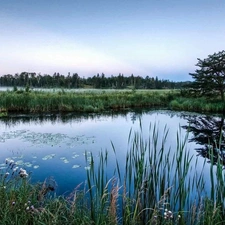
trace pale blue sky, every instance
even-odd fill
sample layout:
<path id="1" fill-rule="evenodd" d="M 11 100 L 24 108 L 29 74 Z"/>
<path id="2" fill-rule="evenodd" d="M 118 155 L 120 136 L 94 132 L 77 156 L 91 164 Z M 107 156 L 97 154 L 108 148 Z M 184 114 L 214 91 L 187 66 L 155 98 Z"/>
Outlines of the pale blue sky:
<path id="1" fill-rule="evenodd" d="M 225 0 L 103 0 L 37 0 L 0 0 L 0 75 L 19 73 L 23 71 L 52 74 L 57 71 L 65 75 L 76 72 L 81 76 L 85 77 L 104 72 L 108 76 L 120 73 L 125 75 L 157 76 L 162 79 L 185 81 L 192 78 L 187 74 L 194 71 L 197 58 L 204 58 L 211 54 L 225 49 Z"/>

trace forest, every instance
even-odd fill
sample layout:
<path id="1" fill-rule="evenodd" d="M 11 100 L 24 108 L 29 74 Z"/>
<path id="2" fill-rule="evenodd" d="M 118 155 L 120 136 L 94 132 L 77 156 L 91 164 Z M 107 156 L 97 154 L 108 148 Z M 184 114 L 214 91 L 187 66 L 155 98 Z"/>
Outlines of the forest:
<path id="1" fill-rule="evenodd" d="M 110 88 L 117 89 L 123 89 L 127 88 L 136 89 L 179 89 L 191 82 L 176 82 L 162 79 L 158 79 L 158 77 L 153 77 L 145 76 L 147 77 L 135 76 L 132 74 L 129 76 L 125 76 L 122 74 L 115 76 L 111 75 L 110 77 L 106 77 L 104 73 L 95 75 L 91 77 L 81 77 L 76 73 L 71 74 L 63 75 L 59 73 L 54 73 L 53 75 L 37 73 L 33 72 L 23 72 L 12 75 L 13 74 L 8 74 L 0 76 L 0 86 L 9 87 L 23 87 L 28 86 L 32 88 L 91 88 L 106 89 Z"/>

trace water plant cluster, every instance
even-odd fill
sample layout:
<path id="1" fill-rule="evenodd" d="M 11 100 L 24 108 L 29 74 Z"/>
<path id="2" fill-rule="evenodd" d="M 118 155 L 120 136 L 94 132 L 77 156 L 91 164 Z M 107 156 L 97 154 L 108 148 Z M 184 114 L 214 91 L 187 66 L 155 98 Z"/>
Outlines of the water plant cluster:
<path id="1" fill-rule="evenodd" d="M 193 157 L 186 145 L 189 135 L 182 136 L 180 129 L 177 133 L 176 151 L 172 151 L 165 143 L 169 141 L 167 137 L 169 132 L 166 126 L 163 133 L 159 133 L 156 126 L 150 126 L 148 135 L 144 134 L 142 128 L 137 132 L 130 130 L 127 153 L 124 164 L 120 164 L 117 160 L 116 151 L 112 142 L 112 150 L 115 154 L 115 159 L 108 158 L 108 151 L 100 152 L 97 160 L 92 156 L 85 154 L 85 158 L 91 167 L 87 172 L 86 181 L 76 187 L 72 193 L 62 196 L 55 196 L 54 192 L 57 186 L 54 180 L 50 178 L 41 183 L 33 184 L 29 181 L 29 176 L 20 175 L 25 174 L 24 169 L 20 169 L 11 161 L 6 161 L 7 168 L 1 170 L 0 183 L 0 218 L 1 224 L 76 224 L 122 224 L 126 225 L 163 224 L 195 225 L 199 224 L 224 224 L 225 220 L 224 202 L 225 192 L 223 164 L 218 159 L 215 165 L 214 157 L 212 153 L 210 164 L 206 166 L 206 159 L 199 171 L 198 158 L 193 163 Z M 114 160 L 114 171 L 107 170 L 108 161 Z"/>

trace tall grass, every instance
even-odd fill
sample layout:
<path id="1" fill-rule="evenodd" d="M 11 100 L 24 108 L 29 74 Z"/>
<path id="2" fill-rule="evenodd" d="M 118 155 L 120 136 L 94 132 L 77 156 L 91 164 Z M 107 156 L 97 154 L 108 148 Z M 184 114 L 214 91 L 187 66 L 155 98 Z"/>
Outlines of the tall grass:
<path id="1" fill-rule="evenodd" d="M 73 111 L 80 112 L 98 112 L 102 111 L 111 110 L 125 109 L 133 107 L 147 107 L 164 106 L 168 106 L 170 100 L 174 98 L 177 94 L 177 92 L 173 92 L 141 91 L 132 91 L 96 92 L 66 92 L 62 90 L 57 92 L 46 92 L 30 91 L 32 92 L 18 91 L 20 92 L 10 91 L 0 92 L 0 111 L 15 112 L 26 112 L 30 113 L 37 112 L 69 112 Z"/>
<path id="2" fill-rule="evenodd" d="M 177 150 L 173 151 L 165 145 L 168 133 L 166 126 L 160 141 L 157 128 L 154 126 L 149 129 L 150 137 L 144 140 L 142 131 L 129 134 L 129 147 L 124 168 L 115 163 L 116 170 L 110 190 L 111 180 L 107 179 L 107 155 L 101 153 L 99 162 L 97 166 L 93 164 L 92 168 L 88 173 L 88 186 L 91 191 L 90 197 L 94 211 L 93 220 L 96 224 L 104 224 L 103 214 L 110 218 L 109 214 L 111 206 L 117 209 L 117 217 L 113 224 L 196 224 L 209 224 L 212 222 L 218 224 L 224 224 L 224 174 L 222 170 L 222 164 L 217 164 L 216 171 L 211 171 L 210 175 L 213 193 L 208 193 L 206 182 L 208 178 L 204 176 L 205 162 L 200 172 L 196 169 L 198 161 L 193 162 L 193 156 L 186 147 L 188 136 L 186 135 L 181 141 L 181 130 L 177 134 Z M 112 191 L 115 186 L 115 181 L 117 181 L 115 197 Z M 211 170 L 215 169 L 212 163 Z M 101 209 L 100 214 L 97 209 Z"/>
<path id="3" fill-rule="evenodd" d="M 85 154 L 86 161 L 90 166 L 90 170 L 87 170 L 86 184 L 82 190 L 80 185 L 68 196 L 55 196 L 50 192 L 55 190 L 55 183 L 51 178 L 40 184 L 32 185 L 27 176 L 22 176 L 14 162 L 7 162 L 7 170 L 1 170 L 0 191 L 0 224 L 97 224 L 122 224 L 126 225 L 165 224 L 193 225 L 202 224 L 224 224 L 224 201 L 225 196 L 224 175 L 222 161 L 218 160 L 215 166 L 212 154 L 209 175 L 205 175 L 206 165 L 205 160 L 201 171 L 197 170 L 198 158 L 196 162 L 186 146 L 188 134 L 183 137 L 180 129 L 177 133 L 176 149 L 167 146 L 169 130 L 165 127 L 163 133 L 159 133 L 156 125 L 149 126 L 149 132 L 145 135 L 140 122 L 140 131 L 130 131 L 128 141 L 128 148 L 126 157 L 123 164 L 117 159 L 116 150 L 112 143 L 112 150 L 116 158 L 109 158 L 109 152 L 100 152 L 97 160 Z M 108 163 L 114 161 L 114 170 L 109 172 Z M 206 184 L 210 179 L 211 193 L 207 190 Z"/>
<path id="4" fill-rule="evenodd" d="M 223 113 L 225 109 L 225 102 L 222 101 L 217 99 L 210 99 L 203 97 L 196 98 L 190 97 L 191 98 L 185 97 L 177 97 L 170 102 L 170 108 L 173 110 L 181 110 L 199 112 L 212 112 Z"/>
<path id="5" fill-rule="evenodd" d="M 224 112 L 225 107 L 225 103 L 217 99 L 208 99 L 203 97 L 199 98 L 186 97 L 182 97 L 181 93 L 177 90 L 160 90 L 139 90 L 131 91 L 133 90 L 113 91 L 102 91 L 76 92 L 60 90 L 51 92 L 43 91 L 29 91 L 20 90 L 18 91 L 6 91 L 0 92 L 0 116 L 6 116 L 8 112 L 24 112 L 28 113 L 47 112 L 100 112 L 110 110 L 123 110 L 140 107 L 166 107 L 175 110 L 195 111 L 202 112 Z"/>

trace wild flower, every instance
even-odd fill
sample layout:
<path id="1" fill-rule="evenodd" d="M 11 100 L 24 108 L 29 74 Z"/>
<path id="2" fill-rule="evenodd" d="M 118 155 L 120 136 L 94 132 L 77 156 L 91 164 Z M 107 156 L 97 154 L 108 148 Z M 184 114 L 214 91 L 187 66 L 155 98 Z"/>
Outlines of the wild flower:
<path id="1" fill-rule="evenodd" d="M 20 177 L 24 178 L 28 177 L 27 171 L 24 169 L 20 168 L 20 169 L 19 173 Z"/>
<path id="2" fill-rule="evenodd" d="M 9 166 L 13 165 L 14 164 L 14 160 L 10 160 L 9 162 Z"/>
<path id="3" fill-rule="evenodd" d="M 13 170 L 15 173 L 18 169 L 18 168 L 17 165 Z"/>
<path id="4" fill-rule="evenodd" d="M 173 219 L 173 215 L 172 211 L 171 211 L 167 209 L 165 209 L 164 215 L 164 219 Z"/>
<path id="5" fill-rule="evenodd" d="M 6 172 L 5 174 L 5 178 L 8 177 L 9 173 L 10 172 Z"/>

